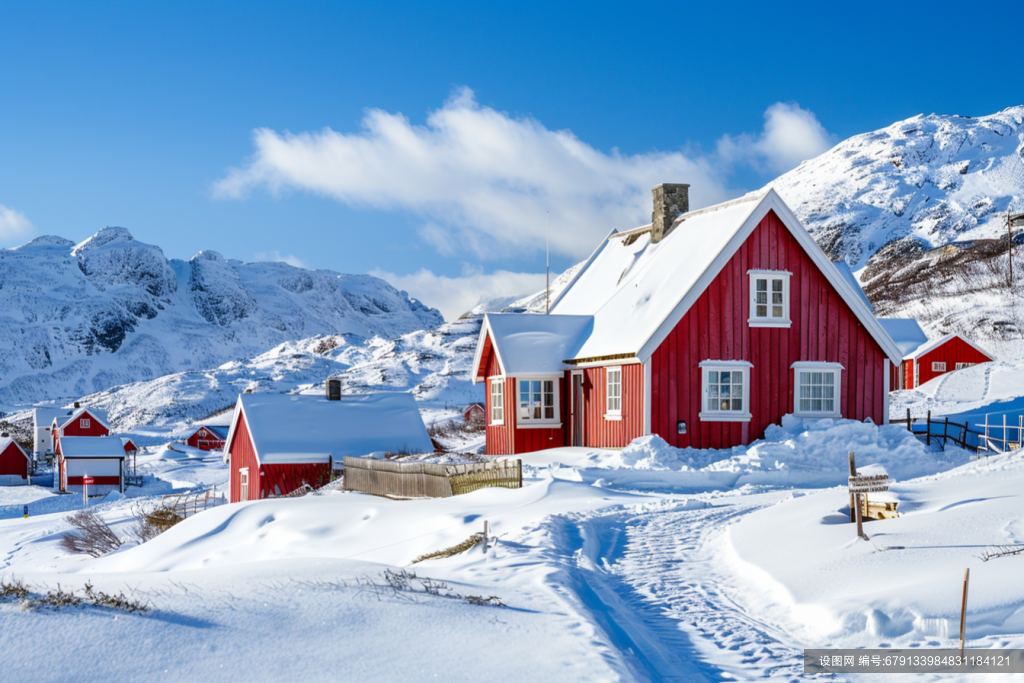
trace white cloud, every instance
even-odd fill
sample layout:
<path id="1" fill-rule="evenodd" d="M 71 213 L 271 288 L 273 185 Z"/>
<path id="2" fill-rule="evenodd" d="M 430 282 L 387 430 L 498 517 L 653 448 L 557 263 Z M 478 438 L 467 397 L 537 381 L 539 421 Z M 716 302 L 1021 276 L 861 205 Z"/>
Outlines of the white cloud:
<path id="1" fill-rule="evenodd" d="M 213 186 L 215 197 L 242 197 L 258 187 L 276 193 L 295 188 L 330 197 L 349 205 L 410 212 L 425 220 L 420 236 L 444 253 L 472 253 L 484 259 L 543 249 L 546 211 L 550 212 L 551 252 L 581 258 L 613 227 L 631 227 L 650 221 L 652 186 L 662 182 L 691 182 L 691 203 L 696 207 L 728 198 L 722 174 L 709 159 L 677 152 L 656 152 L 634 155 L 599 152 L 568 131 L 551 131 L 533 118 L 517 118 L 478 104 L 469 89 L 461 89 L 440 109 L 430 113 L 425 126 L 413 125 L 404 115 L 368 110 L 360 132 L 342 133 L 330 129 L 296 134 L 260 129 L 254 132 L 255 156 Z"/>
<path id="2" fill-rule="evenodd" d="M 397 275 L 377 268 L 369 274 L 381 278 L 393 286 L 408 293 L 429 306 L 438 308 L 446 320 L 454 320 L 480 303 L 500 298 L 520 298 L 544 289 L 545 273 L 520 273 L 502 270 L 487 274 L 481 269 L 464 266 L 461 277 L 450 277 L 436 274 L 425 268 L 408 275 Z"/>
<path id="3" fill-rule="evenodd" d="M 798 104 L 777 102 L 769 107 L 764 114 L 765 123 L 763 131 L 759 135 L 744 134 L 734 137 L 725 134 L 717 143 L 717 152 L 724 166 L 744 164 L 782 174 L 795 167 L 805 160 L 818 156 L 838 143 L 838 138 L 826 130 L 811 111 L 801 108 Z"/>
<path id="4" fill-rule="evenodd" d="M 283 255 L 276 250 L 270 253 L 266 252 L 261 252 L 254 254 L 254 261 L 262 261 L 283 262 L 299 268 L 309 268 L 306 262 L 299 258 L 293 255 Z"/>
<path id="5" fill-rule="evenodd" d="M 27 218 L 24 214 L 20 212 L 0 204 L 0 242 L 10 242 L 22 239 L 36 232 L 36 228 Z"/>

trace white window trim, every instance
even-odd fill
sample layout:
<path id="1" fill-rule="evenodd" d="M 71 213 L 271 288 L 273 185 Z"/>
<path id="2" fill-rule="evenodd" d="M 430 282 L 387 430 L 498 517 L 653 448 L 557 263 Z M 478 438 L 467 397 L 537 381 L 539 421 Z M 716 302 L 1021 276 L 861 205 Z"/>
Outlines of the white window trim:
<path id="1" fill-rule="evenodd" d="M 753 327 L 784 328 L 791 328 L 790 278 L 792 274 L 788 271 L 758 270 L 748 270 L 749 290 L 749 309 L 748 326 Z M 755 281 L 758 276 L 770 278 L 783 279 L 783 303 L 785 310 L 785 318 L 777 319 L 769 317 L 761 318 L 756 316 L 756 298 Z M 770 285 L 768 291 L 770 296 L 771 290 Z M 767 305 L 771 306 L 770 300 Z"/>
<path id="2" fill-rule="evenodd" d="M 514 405 L 517 429 L 542 428 L 561 428 L 560 397 L 560 380 L 562 375 L 532 375 L 517 375 L 515 388 Z M 543 419 L 522 418 L 519 413 L 520 407 L 520 390 L 519 381 L 553 381 L 553 396 L 554 418 Z"/>
<path id="3" fill-rule="evenodd" d="M 91 428 L 91 419 L 87 418 L 80 418 L 80 429 L 87 429 Z"/>
<path id="4" fill-rule="evenodd" d="M 932 361 L 932 365 L 931 370 L 933 372 L 947 372 L 946 368 L 947 366 L 946 362 L 942 361 Z M 941 366 L 941 370 L 939 367 L 936 366 Z"/>
<path id="5" fill-rule="evenodd" d="M 954 370 L 960 370 L 975 366 L 978 363 L 968 362 L 956 362 L 954 366 Z"/>
<path id="6" fill-rule="evenodd" d="M 623 385 L 622 365 L 618 366 L 607 366 L 605 373 L 606 410 L 604 418 L 609 421 L 622 421 Z M 618 371 L 619 399 L 619 409 L 613 410 L 608 407 L 609 397 L 609 373 L 613 371 Z"/>
<path id="7" fill-rule="evenodd" d="M 239 473 L 239 478 L 240 482 L 239 487 L 239 502 L 248 502 L 249 484 L 249 467 L 245 468 L 240 468 Z"/>
<path id="8" fill-rule="evenodd" d="M 793 389 L 794 396 L 793 413 L 795 417 L 810 418 L 841 418 L 841 402 L 842 372 L 846 369 L 838 362 L 797 361 L 790 366 L 793 371 Z M 799 371 L 808 371 L 831 372 L 835 374 L 834 392 L 834 401 L 835 411 L 829 412 L 799 411 L 799 388 L 798 375 Z M 886 395 L 888 395 L 888 384 L 886 384 Z"/>
<path id="9" fill-rule="evenodd" d="M 488 377 L 489 404 L 488 417 L 490 426 L 504 426 L 504 416 L 507 410 L 507 395 L 505 377 L 502 376 Z M 499 386 L 502 399 L 502 420 L 494 420 L 494 386 Z"/>
<path id="10" fill-rule="evenodd" d="M 750 370 L 753 366 L 751 362 L 734 360 L 730 361 L 721 361 L 707 360 L 699 363 L 701 370 L 701 410 L 698 415 L 699 419 L 703 422 L 748 422 L 753 418 L 750 409 Z M 708 388 L 708 372 L 715 370 L 722 370 L 733 371 L 739 369 L 743 374 L 743 411 L 706 411 Z"/>

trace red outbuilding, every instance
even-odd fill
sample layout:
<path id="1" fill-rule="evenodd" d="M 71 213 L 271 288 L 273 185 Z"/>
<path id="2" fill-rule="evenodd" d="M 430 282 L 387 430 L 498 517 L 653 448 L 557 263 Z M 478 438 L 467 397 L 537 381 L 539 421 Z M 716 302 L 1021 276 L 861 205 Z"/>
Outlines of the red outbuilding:
<path id="1" fill-rule="evenodd" d="M 124 492 L 124 462 L 126 456 L 123 441 L 119 437 L 103 436 L 97 437 L 67 436 L 59 435 L 55 443 L 57 485 L 62 492 L 81 492 L 86 485 L 86 478 L 93 480 L 87 485 L 90 495 L 100 495 L 115 491 Z"/>
<path id="2" fill-rule="evenodd" d="M 185 439 L 185 443 L 191 447 L 206 451 L 223 449 L 227 435 L 230 429 L 229 425 L 220 426 L 218 425 L 200 425 L 194 429 L 192 433 Z"/>
<path id="3" fill-rule="evenodd" d="M 55 418 L 51 426 L 54 442 L 60 436 L 72 436 L 77 437 L 81 436 L 96 437 L 108 436 L 110 432 L 105 411 L 87 407 L 81 407 L 76 403 L 74 408 L 68 411 L 66 415 Z"/>
<path id="4" fill-rule="evenodd" d="M 464 411 L 464 423 L 472 425 L 480 425 L 484 423 L 485 417 L 485 407 L 483 403 L 476 402 L 469 405 Z"/>
<path id="5" fill-rule="evenodd" d="M 907 352 L 897 375 L 897 381 L 893 389 L 906 389 L 915 388 L 943 374 L 982 363 L 991 362 L 995 359 L 976 344 L 958 333 L 951 333 L 941 338 L 925 342 Z"/>
<path id="6" fill-rule="evenodd" d="M 127 437 L 120 437 L 123 445 L 124 449 L 126 455 L 131 455 L 136 453 L 138 449 L 131 439 Z"/>
<path id="7" fill-rule="evenodd" d="M 430 453 L 433 447 L 413 397 L 405 393 L 383 393 L 341 396 L 340 391 L 331 392 L 329 387 L 326 396 L 252 393 L 239 395 L 227 440 L 227 450 L 230 463 L 230 498 L 233 503 L 288 494 L 304 484 L 317 488 L 330 481 L 333 463 L 341 463 L 344 456 L 362 456 L 378 452 Z"/>
<path id="8" fill-rule="evenodd" d="M 807 418 L 848 418 L 887 423 L 889 373 L 903 356 L 874 316 L 865 298 L 826 256 L 775 190 L 688 213 L 688 185 L 660 185 L 654 189 L 655 208 L 652 225 L 609 235 L 555 300 L 549 315 L 487 314 L 482 328 L 473 367 L 474 382 L 486 382 L 487 454 L 521 453 L 556 446 L 623 447 L 636 437 L 655 433 L 676 447 L 726 448 L 752 442 L 788 413 Z"/>
<path id="9" fill-rule="evenodd" d="M 18 477 L 26 481 L 30 475 L 31 462 L 29 456 L 16 441 L 6 435 L 0 436 L 0 478 Z"/>

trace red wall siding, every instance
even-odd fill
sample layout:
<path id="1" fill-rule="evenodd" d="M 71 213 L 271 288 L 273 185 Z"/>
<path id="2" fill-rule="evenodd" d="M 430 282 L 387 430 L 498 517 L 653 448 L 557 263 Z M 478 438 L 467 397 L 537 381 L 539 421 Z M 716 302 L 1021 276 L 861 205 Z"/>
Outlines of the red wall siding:
<path id="1" fill-rule="evenodd" d="M 62 430 L 64 436 L 92 436 L 97 437 L 109 435 L 109 430 L 105 427 L 92 415 L 87 410 L 75 419 L 66 427 Z M 90 419 L 90 426 L 84 430 L 80 426 L 81 418 Z"/>
<path id="2" fill-rule="evenodd" d="M 793 363 L 800 360 L 838 362 L 843 366 L 839 412 L 845 417 L 861 420 L 867 417 L 882 424 L 886 388 L 883 384 L 884 353 L 843 300 L 773 212 L 769 213 L 652 356 L 652 431 L 677 447 L 724 448 L 747 443 L 762 436 L 766 428 L 794 409 Z M 705 360 L 745 360 L 753 363 L 750 373 L 751 422 L 701 422 L 701 370 L 698 363 Z M 791 328 L 749 327 L 749 271 L 755 269 L 790 271 L 790 314 Z M 677 434 L 676 421 L 686 420 L 687 435 Z"/>
<path id="3" fill-rule="evenodd" d="M 239 412 L 238 421 L 230 448 L 230 475 L 231 503 L 240 502 L 240 469 L 249 467 L 249 475 L 248 500 L 259 499 L 259 467 L 246 423 L 244 413 Z"/>
<path id="4" fill-rule="evenodd" d="M 622 420 L 609 420 L 605 418 L 607 394 L 607 367 L 583 368 L 583 419 L 584 447 L 623 447 L 644 433 L 644 408 L 643 365 L 638 363 L 622 364 Z M 563 412 L 568 411 L 570 398 L 567 393 L 571 384 L 563 382 Z M 567 419 L 562 419 L 567 440 L 570 426 Z"/>
<path id="5" fill-rule="evenodd" d="M 205 436 L 199 436 L 199 430 L 197 430 L 186 440 L 186 444 L 192 447 L 207 451 L 212 450 L 222 449 L 225 442 L 212 433 L 207 430 Z"/>
<path id="6" fill-rule="evenodd" d="M 514 381 L 506 378 L 505 383 L 504 410 L 504 419 L 502 425 L 491 425 L 491 380 L 485 380 L 486 438 L 486 455 L 501 455 L 514 453 L 514 425 L 511 410 L 514 404 Z M 480 365 L 486 369 L 482 377 L 487 378 L 503 374 L 493 351 L 489 336 L 485 341 L 484 355 Z"/>
<path id="7" fill-rule="evenodd" d="M 29 461 L 13 441 L 0 453 L 0 475 L 18 475 L 23 478 L 27 478 L 28 474 Z"/>
<path id="8" fill-rule="evenodd" d="M 93 482 L 90 486 L 97 486 L 101 485 L 118 486 L 120 485 L 120 477 L 116 476 L 92 476 Z M 66 486 L 84 486 L 84 476 L 68 476 L 66 479 Z"/>
<path id="9" fill-rule="evenodd" d="M 946 362 L 946 372 L 954 371 L 956 362 L 975 363 L 983 363 L 992 361 L 993 359 L 978 351 L 961 338 L 957 336 L 917 359 L 919 367 L 919 385 L 945 373 L 932 371 L 932 362 Z"/>
<path id="10" fill-rule="evenodd" d="M 314 488 L 318 488 L 330 481 L 330 466 L 326 463 L 305 463 L 303 464 L 266 464 L 261 466 L 259 477 L 260 498 L 265 498 L 271 495 L 283 495 L 289 493 L 302 486 L 304 481 Z"/>

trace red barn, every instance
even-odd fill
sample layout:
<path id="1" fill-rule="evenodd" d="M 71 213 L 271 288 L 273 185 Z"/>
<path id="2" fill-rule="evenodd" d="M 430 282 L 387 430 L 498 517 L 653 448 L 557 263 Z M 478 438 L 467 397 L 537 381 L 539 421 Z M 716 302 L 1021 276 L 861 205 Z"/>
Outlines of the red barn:
<path id="1" fill-rule="evenodd" d="M 0 477 L 18 477 L 27 480 L 30 475 L 31 464 L 29 456 L 16 441 L 6 435 L 0 436 Z"/>
<path id="2" fill-rule="evenodd" d="M 191 447 L 206 451 L 223 449 L 230 426 L 200 425 L 185 439 L 185 443 Z"/>
<path id="3" fill-rule="evenodd" d="M 874 316 L 864 298 L 833 265 L 774 190 L 688 213 L 687 185 L 661 185 L 655 188 L 653 224 L 607 237 L 554 302 L 550 315 L 490 314 L 485 317 L 473 366 L 474 382 L 486 382 L 487 454 L 521 453 L 556 446 L 623 447 L 639 435 L 657 434 L 676 447 L 725 448 L 752 442 L 789 412 L 799 417 L 888 421 L 889 368 L 903 356 Z"/>
<path id="4" fill-rule="evenodd" d="M 329 396 L 252 393 L 240 395 L 226 442 L 230 466 L 231 502 L 241 502 L 290 493 L 305 483 L 316 488 L 328 482 L 334 461 L 341 462 L 344 456 L 361 456 L 380 451 L 417 453 L 432 452 L 433 447 L 413 397 L 404 393 L 384 393 L 342 396 L 337 392 Z"/>
<path id="5" fill-rule="evenodd" d="M 85 477 L 91 477 L 94 481 L 88 486 L 90 494 L 99 495 L 115 491 L 124 492 L 124 470 L 125 450 L 121 438 L 108 436 L 96 437 L 68 436 L 59 435 L 55 442 L 56 465 L 59 490 L 67 492 L 82 492 Z"/>
<path id="6" fill-rule="evenodd" d="M 110 432 L 107 422 L 106 412 L 87 407 L 80 407 L 76 403 L 74 408 L 65 415 L 54 419 L 51 430 L 55 442 L 58 436 L 80 436 L 97 437 L 108 436 Z"/>
<path id="7" fill-rule="evenodd" d="M 893 389 L 908 389 L 915 388 L 943 374 L 982 363 L 991 362 L 995 359 L 976 344 L 957 333 L 952 333 L 932 341 L 926 341 L 907 351 L 899 369 Z"/>

